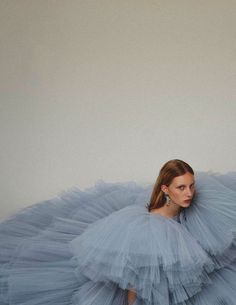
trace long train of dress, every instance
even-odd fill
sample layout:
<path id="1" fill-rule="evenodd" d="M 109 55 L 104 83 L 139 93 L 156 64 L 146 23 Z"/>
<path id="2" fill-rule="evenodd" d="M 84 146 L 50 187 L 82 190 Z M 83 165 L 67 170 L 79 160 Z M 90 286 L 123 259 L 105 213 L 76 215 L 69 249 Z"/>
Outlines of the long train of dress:
<path id="1" fill-rule="evenodd" d="M 149 213 L 145 207 L 150 197 L 152 186 L 142 186 L 133 182 L 123 183 L 107 183 L 100 181 L 95 186 L 85 190 L 74 189 L 54 199 L 39 203 L 21 211 L 0 224 L 0 305 L 114 305 L 127 304 L 127 290 L 135 288 L 137 294 L 136 305 L 236 305 L 236 252 L 235 247 L 236 225 L 236 172 L 223 175 L 208 173 L 196 173 L 197 189 L 196 195 L 190 207 L 181 212 L 178 218 L 169 218 L 156 214 Z"/>

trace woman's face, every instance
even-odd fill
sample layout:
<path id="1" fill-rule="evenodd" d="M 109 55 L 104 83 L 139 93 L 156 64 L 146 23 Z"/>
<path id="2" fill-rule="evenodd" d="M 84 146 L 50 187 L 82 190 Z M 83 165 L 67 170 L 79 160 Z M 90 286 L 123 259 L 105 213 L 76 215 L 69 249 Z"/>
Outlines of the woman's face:
<path id="1" fill-rule="evenodd" d="M 188 207 L 191 203 L 195 190 L 195 184 L 194 177 L 195 176 L 188 172 L 183 175 L 174 178 L 169 186 L 162 185 L 162 190 L 169 195 L 171 202 L 172 202 L 182 207 Z"/>

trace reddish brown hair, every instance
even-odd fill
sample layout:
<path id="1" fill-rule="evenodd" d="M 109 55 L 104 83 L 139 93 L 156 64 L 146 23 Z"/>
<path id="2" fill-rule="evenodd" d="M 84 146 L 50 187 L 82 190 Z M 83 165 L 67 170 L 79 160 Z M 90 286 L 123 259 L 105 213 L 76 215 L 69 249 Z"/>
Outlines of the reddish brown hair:
<path id="1" fill-rule="evenodd" d="M 161 186 L 164 185 L 169 186 L 174 178 L 183 175 L 188 172 L 194 175 L 194 172 L 190 165 L 183 161 L 178 159 L 174 159 L 165 163 L 161 169 L 156 181 L 151 195 L 150 202 L 147 206 L 149 212 L 154 209 L 162 207 L 165 203 L 166 201 L 164 193 L 161 189 Z"/>

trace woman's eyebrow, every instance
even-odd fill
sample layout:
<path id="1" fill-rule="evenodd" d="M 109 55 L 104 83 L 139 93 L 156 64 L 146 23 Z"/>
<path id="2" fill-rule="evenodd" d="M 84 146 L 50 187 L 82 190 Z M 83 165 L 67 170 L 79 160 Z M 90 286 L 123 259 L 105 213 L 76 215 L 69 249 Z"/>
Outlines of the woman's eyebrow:
<path id="1" fill-rule="evenodd" d="M 180 184 L 182 185 L 177 185 L 177 187 L 186 186 L 186 184 Z M 195 184 L 195 182 L 193 182 L 189 185 L 191 185 Z"/>

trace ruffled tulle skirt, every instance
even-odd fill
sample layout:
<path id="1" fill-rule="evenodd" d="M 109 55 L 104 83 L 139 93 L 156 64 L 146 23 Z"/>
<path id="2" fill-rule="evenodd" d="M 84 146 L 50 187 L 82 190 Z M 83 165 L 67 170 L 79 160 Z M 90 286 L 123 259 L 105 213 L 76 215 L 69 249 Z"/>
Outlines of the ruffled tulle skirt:
<path id="1" fill-rule="evenodd" d="M 93 187 L 85 190 L 73 189 L 57 198 L 40 203 L 25 209 L 0 224 L 0 305 L 46 305 L 114 305 L 127 304 L 127 289 L 135 289 L 137 297 L 134 305 L 171 305 L 175 304 L 188 305 L 236 305 L 236 253 L 235 249 L 236 223 L 236 173 L 220 175 L 199 172 L 196 176 L 197 184 L 197 194 L 189 209 L 182 211 L 178 219 L 168 219 L 160 215 L 151 214 L 144 208 L 149 200 L 152 189 L 151 185 L 145 187 L 132 182 L 126 183 L 107 183 L 100 181 Z"/>

